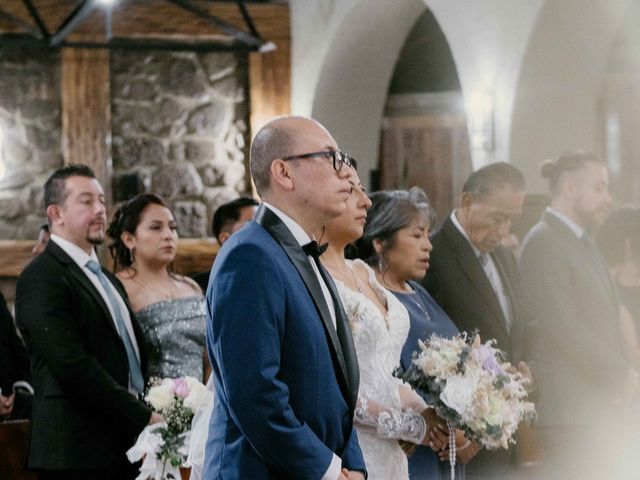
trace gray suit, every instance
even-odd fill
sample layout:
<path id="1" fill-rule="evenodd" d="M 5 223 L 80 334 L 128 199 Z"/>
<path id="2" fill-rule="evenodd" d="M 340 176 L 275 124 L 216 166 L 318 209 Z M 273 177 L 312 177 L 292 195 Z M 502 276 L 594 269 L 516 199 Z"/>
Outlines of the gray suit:
<path id="1" fill-rule="evenodd" d="M 545 212 L 541 220 L 529 233 L 525 239 L 520 263 L 523 286 L 529 308 L 540 326 L 540 384 L 539 421 L 542 426 L 560 426 L 587 427 L 594 424 L 601 414 L 612 410 L 612 394 L 620 392 L 628 367 L 623 355 L 619 326 L 619 308 L 615 291 L 601 255 L 577 236 L 568 226 L 553 214 Z"/>

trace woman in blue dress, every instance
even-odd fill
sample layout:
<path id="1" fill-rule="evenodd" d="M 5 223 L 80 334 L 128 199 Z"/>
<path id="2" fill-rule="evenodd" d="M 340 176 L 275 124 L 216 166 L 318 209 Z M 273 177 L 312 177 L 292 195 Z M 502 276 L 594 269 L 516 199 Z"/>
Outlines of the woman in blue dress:
<path id="1" fill-rule="evenodd" d="M 424 277 L 429 266 L 429 258 L 432 247 L 429 238 L 429 229 L 434 217 L 427 196 L 421 189 L 415 187 L 408 191 L 384 191 L 373 193 L 370 197 L 373 206 L 369 209 L 363 236 L 357 244 L 358 255 L 375 270 L 379 282 L 399 299 L 409 312 L 410 330 L 401 355 L 401 367 L 406 370 L 411 364 L 413 352 L 418 350 L 418 341 L 429 337 L 433 334 L 450 338 L 458 334 L 458 330 L 451 320 L 417 281 Z M 409 458 L 410 479 L 439 479 L 450 478 L 449 453 L 447 449 L 437 453 L 428 448 L 418 448 Z M 457 457 L 456 478 L 464 478 L 464 465 L 478 452 L 479 446 L 465 438 L 461 431 L 456 431 Z M 433 404 L 432 399 L 426 398 L 427 403 Z"/>

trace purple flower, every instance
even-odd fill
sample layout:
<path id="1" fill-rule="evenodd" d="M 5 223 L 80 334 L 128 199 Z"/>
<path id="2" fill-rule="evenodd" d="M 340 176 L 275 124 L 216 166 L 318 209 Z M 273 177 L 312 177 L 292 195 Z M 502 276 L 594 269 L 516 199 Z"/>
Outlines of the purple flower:
<path id="1" fill-rule="evenodd" d="M 488 346 L 483 344 L 474 352 L 477 357 L 478 361 L 482 364 L 482 368 L 496 376 L 499 375 L 505 374 L 505 372 L 501 365 L 498 361 L 495 356 L 494 350 Z"/>
<path id="2" fill-rule="evenodd" d="M 184 399 L 185 398 L 189 395 L 189 388 L 187 383 L 185 379 L 183 378 L 179 378 L 174 380 L 174 389 L 175 395 L 179 397 Z"/>

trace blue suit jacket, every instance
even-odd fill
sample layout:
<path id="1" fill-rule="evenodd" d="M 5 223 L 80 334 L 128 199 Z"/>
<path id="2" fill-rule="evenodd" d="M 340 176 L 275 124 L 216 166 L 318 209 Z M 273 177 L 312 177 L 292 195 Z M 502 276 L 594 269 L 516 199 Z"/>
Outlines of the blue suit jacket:
<path id="1" fill-rule="evenodd" d="M 364 462 L 352 421 L 358 385 L 358 369 L 352 342 L 341 305 L 337 304 L 338 330 L 349 335 L 339 339 L 333 326 L 316 277 L 308 259 L 289 231 L 274 213 L 263 206 L 257 213 L 255 222 L 251 222 L 227 241 L 217 256 L 207 294 L 207 340 L 213 370 L 216 400 L 210 423 L 206 450 L 204 478 L 229 480 L 288 479 L 320 479 L 329 467 L 334 452 L 341 457 L 345 468 L 365 470 Z"/>

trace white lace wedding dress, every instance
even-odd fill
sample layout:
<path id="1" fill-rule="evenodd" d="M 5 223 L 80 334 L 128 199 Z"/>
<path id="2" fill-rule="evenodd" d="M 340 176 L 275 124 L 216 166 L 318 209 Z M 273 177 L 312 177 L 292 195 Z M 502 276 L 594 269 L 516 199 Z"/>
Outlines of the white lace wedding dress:
<path id="1" fill-rule="evenodd" d="M 402 349 L 408 335 L 410 324 L 407 310 L 395 296 L 379 284 L 372 269 L 359 259 L 349 263 L 351 268 L 358 264 L 367 269 L 370 283 L 382 303 L 388 307 L 386 317 L 370 299 L 358 291 L 352 290 L 336 279 L 336 284 L 349 321 L 357 353 L 360 371 L 360 387 L 354 421 L 367 468 L 369 480 L 399 480 L 408 479 L 408 460 L 399 444 L 399 439 L 419 444 L 426 433 L 426 424 L 419 412 L 426 408 L 424 401 L 407 386 L 391 374 L 399 364 Z"/>

